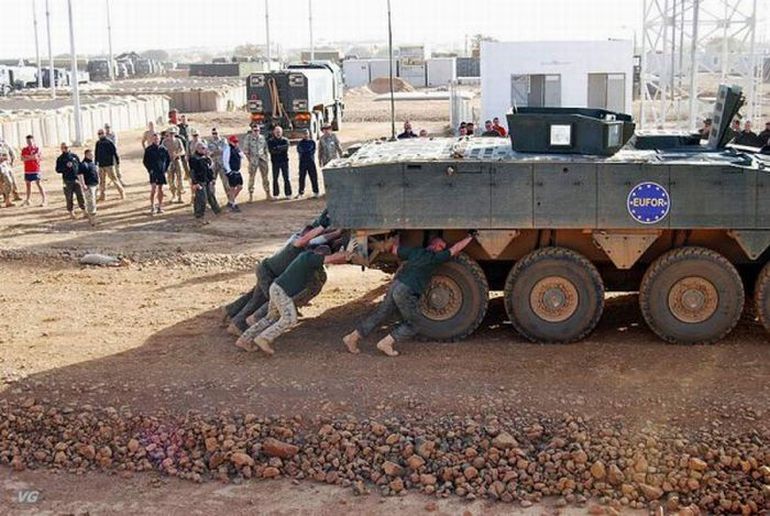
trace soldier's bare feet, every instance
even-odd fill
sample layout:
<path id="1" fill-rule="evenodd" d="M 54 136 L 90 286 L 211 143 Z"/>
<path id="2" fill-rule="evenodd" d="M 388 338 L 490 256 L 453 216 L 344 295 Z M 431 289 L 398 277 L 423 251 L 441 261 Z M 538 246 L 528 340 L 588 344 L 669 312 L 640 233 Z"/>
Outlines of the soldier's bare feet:
<path id="1" fill-rule="evenodd" d="M 250 352 L 255 350 L 255 346 L 254 342 L 250 339 L 242 336 L 235 342 L 235 346 L 244 350 Z"/>
<path id="2" fill-rule="evenodd" d="M 242 332 L 234 323 L 230 323 L 227 328 L 227 332 L 235 336 L 239 336 L 243 333 Z"/>
<path id="3" fill-rule="evenodd" d="M 353 331 L 353 332 L 343 337 L 343 342 L 347 348 L 350 353 L 355 354 L 361 353 L 358 345 L 360 339 L 360 335 L 357 331 Z"/>
<path id="4" fill-rule="evenodd" d="M 386 355 L 390 357 L 396 357 L 400 354 L 393 348 L 395 341 L 390 335 L 388 335 L 377 343 L 376 348 Z"/>
<path id="5" fill-rule="evenodd" d="M 269 342 L 262 338 L 257 337 L 254 341 L 257 347 L 265 353 L 270 356 L 274 355 L 274 351 Z"/>

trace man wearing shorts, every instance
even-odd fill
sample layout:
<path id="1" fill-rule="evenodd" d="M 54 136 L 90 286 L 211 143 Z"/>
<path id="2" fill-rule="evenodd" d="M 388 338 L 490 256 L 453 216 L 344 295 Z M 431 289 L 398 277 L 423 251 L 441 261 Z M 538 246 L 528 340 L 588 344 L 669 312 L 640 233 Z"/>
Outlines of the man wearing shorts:
<path id="1" fill-rule="evenodd" d="M 35 144 L 34 137 L 29 134 L 26 138 L 27 145 L 21 152 L 21 159 L 24 164 L 24 170 L 26 190 L 26 198 L 22 205 L 26 206 L 30 204 L 31 190 L 32 183 L 35 183 L 41 195 L 41 206 L 47 206 L 47 195 L 41 183 L 41 161 L 42 157 L 39 149 Z"/>
<path id="2" fill-rule="evenodd" d="M 229 189 L 227 191 L 229 209 L 233 212 L 240 212 L 240 208 L 236 205 L 236 199 L 243 187 L 243 180 L 241 172 L 241 165 L 245 157 L 239 146 L 239 140 L 235 135 L 231 135 L 228 139 L 228 143 L 223 150 L 222 160 L 228 182 Z"/>
<path id="3" fill-rule="evenodd" d="M 151 209 L 151 215 L 163 213 L 162 205 L 163 199 L 163 185 L 167 184 L 166 173 L 170 163 L 170 156 L 166 149 L 160 145 L 160 137 L 157 133 L 152 135 L 151 139 L 151 143 L 145 150 L 143 159 L 143 163 L 148 173 L 151 187 L 150 197 Z"/>

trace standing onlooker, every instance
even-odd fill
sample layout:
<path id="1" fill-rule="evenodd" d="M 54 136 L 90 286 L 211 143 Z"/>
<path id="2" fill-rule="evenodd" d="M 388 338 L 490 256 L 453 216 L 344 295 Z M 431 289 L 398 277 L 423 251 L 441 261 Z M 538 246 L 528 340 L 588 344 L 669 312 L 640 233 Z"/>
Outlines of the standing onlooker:
<path id="1" fill-rule="evenodd" d="M 306 177 L 309 175 L 313 193 L 313 198 L 317 198 L 319 194 L 317 171 L 315 162 L 316 142 L 310 136 L 309 130 L 305 129 L 303 132 L 303 138 L 297 145 L 297 150 L 299 158 L 299 191 L 295 198 L 299 199 L 303 197 L 305 188 Z"/>
<path id="2" fill-rule="evenodd" d="M 253 197 L 256 173 L 258 169 L 261 176 L 263 189 L 267 200 L 271 200 L 270 185 L 268 174 L 268 158 L 267 141 L 261 133 L 261 126 L 255 122 L 251 127 L 251 131 L 244 137 L 244 142 L 243 149 L 245 154 L 249 161 L 249 182 L 248 186 L 249 196 L 249 202 L 253 202 Z"/>
<path id="3" fill-rule="evenodd" d="M 172 202 L 180 204 L 183 203 L 182 199 L 182 195 L 185 191 L 182 171 L 183 167 L 182 163 L 186 161 L 185 147 L 183 141 L 176 136 L 177 128 L 172 126 L 166 131 L 162 145 L 167 151 L 170 157 L 170 163 L 168 169 L 168 174 L 169 186 L 172 198 Z"/>
<path id="4" fill-rule="evenodd" d="M 92 227 L 96 225 L 97 195 L 97 189 L 100 183 L 100 173 L 94 160 L 94 155 L 90 149 L 84 151 L 84 160 L 79 164 L 78 177 L 85 198 L 86 214 Z"/>
<path id="5" fill-rule="evenodd" d="M 340 142 L 337 136 L 333 133 L 331 125 L 327 124 L 322 127 L 322 135 L 319 140 L 318 145 L 318 153 L 319 163 L 322 168 L 329 162 L 342 156 L 343 152 Z"/>
<path id="6" fill-rule="evenodd" d="M 770 145 L 770 121 L 765 123 L 765 129 L 759 133 L 758 138 L 760 146 L 765 146 Z"/>
<path id="7" fill-rule="evenodd" d="M 117 150 L 118 144 L 118 139 L 117 134 L 113 132 L 109 123 L 104 123 L 104 130 L 106 138 L 112 142 Z M 121 174 L 119 161 L 117 161 L 115 165 L 115 174 L 117 181 L 124 189 L 127 185 L 124 181 Z"/>
<path id="8" fill-rule="evenodd" d="M 493 124 L 491 120 L 486 120 L 485 123 L 485 129 L 481 136 L 484 137 L 498 137 L 500 136 L 498 132 L 494 129 Z"/>
<path id="9" fill-rule="evenodd" d="M 156 133 L 154 121 L 148 121 L 147 125 L 147 129 L 144 133 L 141 142 L 143 150 L 144 149 L 151 144 L 152 140 L 152 136 Z"/>
<path id="10" fill-rule="evenodd" d="M 12 201 L 13 181 L 12 170 L 10 166 L 8 152 L 4 149 L 0 149 L 0 194 L 3 198 L 3 203 L 6 208 L 14 205 Z"/>
<path id="11" fill-rule="evenodd" d="M 208 151 L 214 165 L 215 174 L 220 178 L 226 193 L 229 191 L 229 186 L 222 159 L 222 156 L 227 143 L 224 138 L 220 137 L 217 128 L 212 128 L 211 133 L 211 137 L 208 143 Z"/>
<path id="12" fill-rule="evenodd" d="M 283 137 L 283 131 L 280 126 L 276 126 L 273 130 L 272 136 L 268 140 L 268 148 L 271 158 L 273 181 L 273 198 L 280 198 L 280 190 L 278 181 L 279 175 L 282 175 L 283 181 L 285 198 L 289 199 L 292 194 L 289 172 L 289 157 L 288 152 L 290 144 L 289 140 Z"/>
<path id="13" fill-rule="evenodd" d="M 397 139 L 403 139 L 416 138 L 419 136 L 413 132 L 411 122 L 407 120 L 404 123 L 403 128 L 404 126 L 404 131 L 397 136 Z"/>
<path id="14" fill-rule="evenodd" d="M 181 115 L 178 124 L 176 124 L 177 130 L 177 137 L 183 143 L 186 155 L 189 156 L 191 147 L 189 146 L 190 134 L 189 136 L 190 130 L 189 125 L 187 122 L 186 115 Z M 185 174 L 183 179 L 186 181 L 190 181 L 190 172 L 188 160 L 187 158 L 181 160 L 181 164 Z"/>
<path id="15" fill-rule="evenodd" d="M 703 125 L 698 131 L 700 139 L 709 139 L 710 134 L 713 122 L 711 118 L 707 118 L 703 120 Z"/>
<path id="16" fill-rule="evenodd" d="M 170 161 L 170 157 L 166 149 L 160 145 L 160 137 L 157 133 L 152 136 L 151 143 L 145 150 L 143 160 L 144 166 L 148 172 L 151 186 L 150 196 L 151 210 L 151 215 L 163 213 L 162 204 L 164 195 L 163 190 L 163 185 L 167 184 L 166 174 Z M 157 205 L 154 203 L 157 197 Z"/>
<path id="17" fill-rule="evenodd" d="M 245 157 L 239 146 L 239 140 L 235 135 L 231 135 L 228 140 L 228 144 L 224 149 L 222 158 L 229 185 L 228 196 L 228 206 L 232 212 L 240 212 L 240 208 L 237 205 L 236 200 L 243 186 L 243 179 L 240 171 L 242 162 Z"/>
<path id="18" fill-rule="evenodd" d="M 741 127 L 740 120 L 734 119 L 731 123 L 730 128 L 726 130 L 727 136 L 727 142 L 731 142 L 734 143 L 733 140 L 738 137 L 741 132 Z"/>
<path id="19" fill-rule="evenodd" d="M 125 192 L 123 187 L 116 174 L 116 168 L 120 161 L 116 148 L 113 142 L 107 138 L 105 131 L 100 129 L 97 134 L 98 136 L 94 151 L 96 164 L 98 166 L 99 180 L 99 194 L 98 201 L 105 201 L 105 195 L 106 186 L 108 178 L 114 184 L 118 190 L 121 200 L 125 199 Z"/>
<path id="20" fill-rule="evenodd" d="M 35 183 L 42 197 L 41 206 L 47 206 L 47 195 L 41 183 L 41 166 L 42 156 L 39 149 L 35 144 L 34 138 L 31 134 L 25 137 L 27 145 L 21 152 L 21 159 L 24 163 L 24 168 L 26 192 L 26 198 L 22 205 L 30 205 L 31 189 L 32 183 Z"/>
<path id="21" fill-rule="evenodd" d="M 207 149 L 206 144 L 200 141 L 196 142 L 191 141 L 191 144 L 196 146 L 191 148 L 190 158 L 191 178 L 194 201 L 194 217 L 202 224 L 208 224 L 204 217 L 207 201 L 215 215 L 219 214 L 221 210 L 214 194 L 214 185 L 216 178 L 213 168 L 213 163 L 211 159 L 207 154 Z"/>
<path id="22" fill-rule="evenodd" d="M 507 130 L 501 125 L 500 124 L 500 120 L 498 117 L 494 117 L 492 123 L 493 121 L 493 129 L 495 129 L 498 133 L 500 137 L 504 137 L 507 136 Z"/>
<path id="23" fill-rule="evenodd" d="M 419 138 L 428 138 L 428 131 L 425 129 L 421 129 L 419 132 Z"/>
<path id="24" fill-rule="evenodd" d="M 744 123 L 744 127 L 742 131 L 738 133 L 735 137 L 734 143 L 739 145 L 752 146 L 758 146 L 759 141 L 757 134 L 752 131 L 752 123 L 747 119 Z"/>
<path id="25" fill-rule="evenodd" d="M 75 219 L 76 217 L 74 211 L 73 194 L 76 196 L 78 205 L 81 211 L 85 211 L 85 204 L 82 190 L 78 177 L 80 161 L 77 155 L 69 151 L 69 146 L 65 143 L 60 144 L 61 153 L 56 162 L 55 169 L 57 173 L 62 175 L 64 196 L 65 196 L 66 206 L 70 218 Z"/>
<path id="26" fill-rule="evenodd" d="M 12 192 L 12 197 L 13 201 L 21 201 L 21 198 L 19 194 L 17 185 L 13 171 L 16 159 L 16 150 L 1 137 L 0 138 L 0 152 L 5 152 L 6 156 L 7 156 L 6 163 L 10 176 Z"/>
<path id="27" fill-rule="evenodd" d="M 475 127 L 473 122 L 470 122 L 466 123 L 466 135 L 469 136 L 474 136 L 475 134 Z"/>

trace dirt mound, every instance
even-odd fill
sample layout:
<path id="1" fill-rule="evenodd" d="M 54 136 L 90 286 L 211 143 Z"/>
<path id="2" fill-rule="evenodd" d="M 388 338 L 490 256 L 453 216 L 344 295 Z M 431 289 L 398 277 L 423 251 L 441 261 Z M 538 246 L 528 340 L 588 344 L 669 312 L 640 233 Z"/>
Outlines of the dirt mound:
<path id="1" fill-rule="evenodd" d="M 368 84 L 368 88 L 375 94 L 382 94 L 390 92 L 390 78 L 377 78 Z M 394 77 L 393 80 L 393 86 L 394 92 L 411 92 L 416 90 L 412 85 L 400 78 Z"/>

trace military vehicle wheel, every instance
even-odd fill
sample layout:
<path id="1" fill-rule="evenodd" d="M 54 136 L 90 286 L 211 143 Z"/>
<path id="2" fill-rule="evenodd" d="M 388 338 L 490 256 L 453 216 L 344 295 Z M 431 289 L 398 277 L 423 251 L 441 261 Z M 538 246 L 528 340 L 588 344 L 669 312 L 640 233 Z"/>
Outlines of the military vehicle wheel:
<path id="1" fill-rule="evenodd" d="M 534 251 L 517 262 L 507 277 L 504 293 L 506 311 L 515 329 L 522 335 L 533 342 L 552 343 L 566 343 L 580 340 L 593 330 L 601 317 L 604 305 L 604 287 L 602 279 L 596 267 L 579 253 L 560 247 L 549 247 Z"/>
<path id="2" fill-rule="evenodd" d="M 757 313 L 760 321 L 764 328 L 770 332 L 770 262 L 763 267 L 756 281 L 754 291 L 754 299 Z"/>
<path id="3" fill-rule="evenodd" d="M 460 254 L 438 268 L 434 274 L 429 285 L 420 300 L 420 316 L 415 323 L 420 335 L 426 339 L 444 341 L 455 341 L 463 339 L 475 331 L 481 323 L 487 311 L 489 290 L 487 281 L 482 269 L 475 261 L 464 254 Z"/>
<path id="4" fill-rule="evenodd" d="M 701 247 L 685 247 L 667 252 L 652 263 L 643 277 L 640 288 L 639 299 L 642 314 L 649 327 L 660 337 L 668 342 L 678 344 L 708 344 L 716 342 L 726 336 L 737 324 L 744 306 L 744 290 L 741 278 L 733 265 L 719 253 Z"/>

